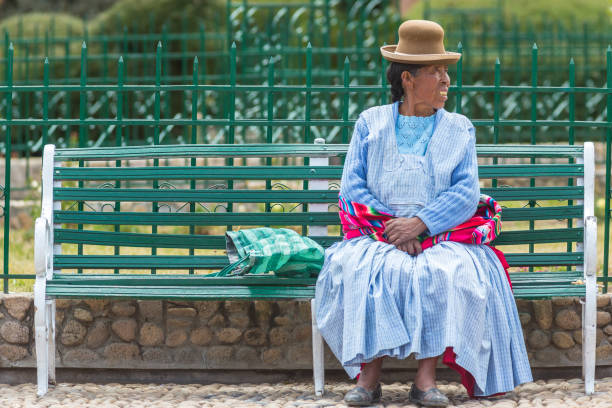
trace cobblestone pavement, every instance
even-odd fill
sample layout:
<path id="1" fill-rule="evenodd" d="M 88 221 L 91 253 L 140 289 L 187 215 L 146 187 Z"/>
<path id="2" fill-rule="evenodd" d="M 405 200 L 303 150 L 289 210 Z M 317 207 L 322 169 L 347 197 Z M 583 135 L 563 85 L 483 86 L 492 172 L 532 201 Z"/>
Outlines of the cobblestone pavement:
<path id="1" fill-rule="evenodd" d="M 343 407 L 342 400 L 344 393 L 351 388 L 351 384 L 344 382 L 333 382 L 326 384 L 326 394 L 321 398 L 314 397 L 311 383 L 295 383 L 226 385 L 220 384 L 201 385 L 153 384 L 74 384 L 62 383 L 51 389 L 47 395 L 41 398 L 35 397 L 35 384 L 25 384 L 13 386 L 0 385 L 0 408 L 24 407 L 144 407 L 148 408 L 167 407 L 230 407 L 234 408 L 251 407 Z M 558 379 L 525 384 L 505 396 L 488 399 L 470 400 L 460 384 L 451 382 L 438 381 L 439 388 L 447 394 L 455 407 L 494 407 L 498 408 L 557 407 L 612 407 L 612 377 L 597 380 L 595 395 L 584 396 L 582 379 Z M 378 406 L 391 407 L 411 407 L 407 400 L 410 383 L 383 384 L 383 399 Z"/>

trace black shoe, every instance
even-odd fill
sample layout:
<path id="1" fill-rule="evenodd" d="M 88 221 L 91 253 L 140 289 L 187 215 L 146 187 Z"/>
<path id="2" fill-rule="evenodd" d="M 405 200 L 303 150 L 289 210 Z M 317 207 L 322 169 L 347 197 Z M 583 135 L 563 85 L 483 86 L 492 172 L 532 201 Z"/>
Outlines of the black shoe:
<path id="1" fill-rule="evenodd" d="M 432 388 L 425 392 L 418 389 L 414 383 L 413 384 L 410 391 L 409 398 L 410 402 L 424 406 L 431 407 L 444 407 L 448 406 L 449 402 L 448 398 L 437 388 Z"/>
<path id="2" fill-rule="evenodd" d="M 369 391 L 362 387 L 357 386 L 345 394 L 344 401 L 348 406 L 365 406 L 374 404 L 380 401 L 382 394 L 382 390 L 379 382 L 373 391 Z"/>

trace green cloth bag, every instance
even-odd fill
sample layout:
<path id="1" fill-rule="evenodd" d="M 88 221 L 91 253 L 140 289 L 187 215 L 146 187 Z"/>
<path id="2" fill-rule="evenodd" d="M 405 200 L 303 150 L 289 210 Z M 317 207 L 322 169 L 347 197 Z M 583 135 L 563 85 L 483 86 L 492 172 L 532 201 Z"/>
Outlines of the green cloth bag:
<path id="1" fill-rule="evenodd" d="M 304 278 L 317 277 L 324 261 L 324 249 L 310 238 L 301 236 L 293 230 L 282 228 L 271 228 L 264 227 L 226 232 L 226 247 L 230 265 L 214 275 L 217 276 L 239 275 L 250 274 L 267 274 L 271 272 L 280 277 Z"/>

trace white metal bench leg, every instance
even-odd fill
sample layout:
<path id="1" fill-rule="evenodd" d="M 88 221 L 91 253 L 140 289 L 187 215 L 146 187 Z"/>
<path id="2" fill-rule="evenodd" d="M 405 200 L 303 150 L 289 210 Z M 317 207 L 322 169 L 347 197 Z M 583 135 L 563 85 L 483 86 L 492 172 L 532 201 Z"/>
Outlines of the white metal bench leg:
<path id="1" fill-rule="evenodd" d="M 34 290 L 35 318 L 35 341 L 37 365 L 37 395 L 42 396 L 48 391 L 49 369 L 49 359 L 48 328 L 47 317 L 48 315 L 45 298 L 45 279 L 37 278 L 35 284 Z"/>
<path id="2" fill-rule="evenodd" d="M 596 297 L 597 289 L 594 277 L 588 277 L 586 282 L 587 290 L 585 303 L 583 306 L 583 329 L 584 333 L 583 348 L 583 373 L 585 384 L 585 393 L 589 395 L 594 393 L 595 372 L 596 358 Z M 588 282 L 592 280 L 594 282 Z"/>
<path id="3" fill-rule="evenodd" d="M 56 353 L 56 332 L 55 328 L 56 318 L 56 304 L 55 300 L 48 300 L 46 301 L 48 316 L 47 314 L 48 334 L 48 368 L 49 384 L 56 385 L 56 357 L 55 359 Z"/>
<path id="4" fill-rule="evenodd" d="M 596 315 L 597 311 L 596 304 L 597 288 L 595 268 L 597 263 L 596 252 L 596 243 L 597 225 L 595 216 L 588 216 L 585 221 L 585 276 L 586 294 L 583 306 L 583 375 L 585 383 L 585 392 L 588 396 L 594 392 L 596 357 Z"/>
<path id="5" fill-rule="evenodd" d="M 586 289 L 585 300 L 583 307 L 583 373 L 585 385 L 585 393 L 589 395 L 594 393 L 596 354 L 596 316 L 597 310 L 596 306 L 597 286 L 596 278 L 597 266 L 597 219 L 594 215 L 594 198 L 595 170 L 594 147 L 593 142 L 584 142 L 584 176 L 583 181 L 579 179 L 577 185 L 584 185 L 584 198 L 583 202 L 584 212 L 584 244 L 583 248 L 584 258 L 584 277 Z"/>
<path id="6" fill-rule="evenodd" d="M 324 363 L 323 340 L 316 323 L 316 306 L 315 299 L 311 299 L 312 332 L 313 354 L 313 371 L 314 381 L 315 395 L 322 396 L 324 392 Z"/>

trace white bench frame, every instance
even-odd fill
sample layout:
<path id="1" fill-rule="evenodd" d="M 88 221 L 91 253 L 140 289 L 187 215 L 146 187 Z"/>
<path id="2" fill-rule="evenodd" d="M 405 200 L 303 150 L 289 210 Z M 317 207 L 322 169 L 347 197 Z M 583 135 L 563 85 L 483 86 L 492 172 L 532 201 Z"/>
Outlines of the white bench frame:
<path id="1" fill-rule="evenodd" d="M 61 253 L 61 245 L 55 245 L 53 239 L 53 230 L 62 226 L 53 224 L 53 212 L 60 209 L 60 203 L 53 200 L 53 186 L 60 187 L 62 182 L 55 181 L 53 175 L 54 164 L 62 165 L 54 160 L 55 145 L 45 145 L 44 150 L 42 172 L 42 212 L 35 224 L 35 258 L 36 280 L 34 286 L 35 326 L 35 341 L 37 364 L 37 394 L 42 397 L 48 390 L 48 384 L 56 384 L 55 370 L 56 338 L 55 323 L 56 304 L 54 299 L 46 299 L 46 282 L 53 277 L 53 255 Z M 583 269 L 586 288 L 586 295 L 582 310 L 583 334 L 582 352 L 583 356 L 583 377 L 585 381 L 585 391 L 588 396 L 594 392 L 596 332 L 596 307 L 597 285 L 596 279 L 597 257 L 596 241 L 597 231 L 597 220 L 594 214 L 594 144 L 588 141 L 584 146 L 584 156 L 576 161 L 584 163 L 584 177 L 578 179 L 578 185 L 584 185 L 584 220 L 577 223 L 584 227 L 584 244 L 578 244 L 579 248 L 584 248 L 584 264 Z M 314 389 L 317 396 L 324 395 L 324 349 L 323 340 L 317 326 L 315 313 L 316 309 L 315 299 L 311 299 Z M 310 226 L 308 235 L 324 236 L 328 234 L 326 226 Z M 328 189 L 328 180 L 310 180 L 309 189 Z M 329 156 L 325 157 L 312 157 L 310 163 L 315 166 L 329 166 Z M 327 212 L 327 204 L 309 204 L 309 211 L 318 212 Z M 323 139 L 318 139 L 314 142 L 318 144 L 324 143 Z"/>

